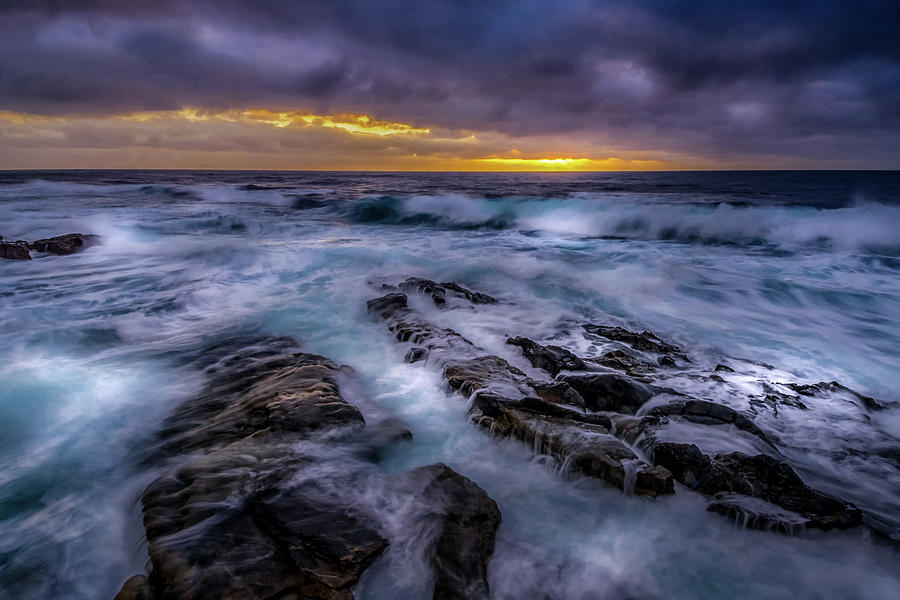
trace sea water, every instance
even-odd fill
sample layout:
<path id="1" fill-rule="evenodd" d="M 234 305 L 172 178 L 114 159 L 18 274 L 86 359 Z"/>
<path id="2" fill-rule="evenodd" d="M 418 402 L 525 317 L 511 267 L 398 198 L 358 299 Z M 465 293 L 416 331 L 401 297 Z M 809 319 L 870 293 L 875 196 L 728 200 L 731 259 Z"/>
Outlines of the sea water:
<path id="1" fill-rule="evenodd" d="M 896 550 L 862 529 L 792 537 L 749 530 L 705 510 L 706 499 L 683 488 L 673 497 L 647 500 L 569 475 L 521 443 L 490 438 L 466 419 L 466 400 L 447 392 L 437 370 L 402 362 L 406 349 L 364 311 L 380 285 L 415 276 L 458 283 L 504 300 L 480 311 L 419 309 L 528 372 L 532 367 L 503 342 L 511 334 L 592 352 L 578 325 L 587 322 L 650 330 L 687 350 L 700 370 L 724 361 L 747 367 L 721 402 L 741 408 L 741 386 L 754 384 L 753 365 L 772 364 L 766 376 L 790 382 L 838 381 L 885 404 L 885 410 L 867 414 L 840 402 L 810 402 L 809 409 L 759 417 L 786 442 L 783 451 L 809 484 L 857 503 L 883 531 L 900 536 L 900 173 L 773 172 L 612 174 L 427 174 L 128 171 L 0 172 L 0 233 L 6 240 L 35 239 L 72 232 L 100 234 L 103 243 L 78 254 L 0 263 L 0 598 L 112 598 L 126 577 L 145 570 L 147 560 L 138 497 L 157 472 L 145 455 L 163 418 L 204 384 L 185 358 L 205 344 L 239 335 L 290 335 L 305 349 L 352 366 L 358 374 L 354 399 L 366 414 L 398 416 L 413 431 L 414 442 L 396 447 L 376 469 L 390 474 L 441 461 L 475 481 L 495 499 L 504 515 L 488 576 L 496 598 L 888 598 L 900 595 L 900 560 Z M 430 597 L 427 582 L 402 564 L 403 548 L 390 548 L 357 585 L 357 598 Z M 390 525 L 396 537 L 416 527 L 400 518 Z M 673 383 L 692 393 L 691 369 Z M 379 490 L 363 492 L 361 502 L 379 503 Z M 715 452 L 718 434 L 710 430 L 704 449 Z"/>

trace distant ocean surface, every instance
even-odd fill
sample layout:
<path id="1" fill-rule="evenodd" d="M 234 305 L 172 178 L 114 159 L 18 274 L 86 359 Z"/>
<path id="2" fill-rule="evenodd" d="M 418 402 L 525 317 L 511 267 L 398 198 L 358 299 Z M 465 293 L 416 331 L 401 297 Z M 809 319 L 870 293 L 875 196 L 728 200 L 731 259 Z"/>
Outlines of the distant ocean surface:
<path id="1" fill-rule="evenodd" d="M 665 173 L 418 173 L 118 171 L 0 171 L 0 236 L 29 240 L 73 232 L 100 234 L 103 243 L 78 254 L 0 263 L 0 598 L 112 598 L 127 576 L 144 571 L 146 558 L 138 497 L 155 472 L 144 455 L 165 416 L 203 383 L 183 358 L 203 345 L 240 335 L 294 336 L 304 348 L 355 368 L 370 399 L 408 424 L 416 440 L 379 467 L 393 472 L 442 461 L 485 488 L 504 514 L 489 575 L 496 598 L 612 598 L 623 581 L 640 583 L 645 598 L 889 598 L 900 589 L 897 551 L 857 531 L 831 532 L 812 539 L 748 530 L 703 509 L 704 498 L 690 492 L 649 502 L 550 470 L 520 445 L 490 439 L 465 419 L 465 403 L 445 392 L 440 372 L 403 363 L 403 350 L 364 308 L 380 284 L 415 276 L 461 284 L 505 301 L 492 312 L 459 312 L 448 326 L 518 365 L 523 359 L 502 342 L 506 335 L 524 335 L 544 343 L 576 345 L 573 323 L 605 323 L 657 334 L 690 350 L 698 372 L 684 372 L 683 387 L 703 368 L 738 358 L 774 366 L 784 381 L 838 381 L 886 406 L 864 418 L 827 403 L 770 417 L 788 443 L 784 450 L 808 484 L 851 500 L 887 533 L 900 540 L 900 172 L 679 172 Z M 358 598 L 418 597 L 386 572 L 376 572 L 358 590 Z"/>

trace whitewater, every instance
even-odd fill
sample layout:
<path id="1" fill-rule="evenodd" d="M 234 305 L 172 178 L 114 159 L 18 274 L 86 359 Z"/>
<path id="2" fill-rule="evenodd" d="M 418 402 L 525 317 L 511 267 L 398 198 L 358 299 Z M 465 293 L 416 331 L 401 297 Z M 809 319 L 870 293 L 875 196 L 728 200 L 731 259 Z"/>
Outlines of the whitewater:
<path id="1" fill-rule="evenodd" d="M 166 417 L 205 383 L 192 361 L 201 349 L 226 339 L 291 335 L 303 349 L 353 367 L 358 384 L 346 392 L 369 422 L 388 417 L 401 420 L 414 436 L 362 471 L 393 474 L 441 461 L 477 484 L 495 500 L 503 516 L 487 575 L 495 598 L 891 598 L 900 592 L 900 175 L 892 172 L 567 173 L 497 174 L 131 171 L 0 172 L 0 233 L 4 240 L 30 240 L 74 232 L 100 235 L 101 243 L 77 254 L 0 263 L 0 598 L 113 598 L 125 579 L 146 570 L 148 560 L 139 496 L 162 468 L 147 455 Z M 830 397 L 755 413 L 756 424 L 779 437 L 779 449 L 808 485 L 856 504 L 879 535 L 866 528 L 785 534 L 755 530 L 704 509 L 708 499 L 685 488 L 654 499 L 635 496 L 565 471 L 564 465 L 512 439 L 487 436 L 467 418 L 467 402 L 446 388 L 439 369 L 403 361 L 408 349 L 367 313 L 366 302 L 410 276 L 460 284 L 501 300 L 486 307 L 442 309 L 421 298 L 409 298 L 416 311 L 533 376 L 537 371 L 506 338 L 519 335 L 591 356 L 603 346 L 582 332 L 581 323 L 599 323 L 654 333 L 684 349 L 691 359 L 665 378 L 665 384 L 742 411 L 761 382 L 838 382 L 879 403 L 877 412 Z M 404 566 L 417 551 L 415 530 L 394 498 L 373 484 L 355 501 L 382 509 L 385 527 L 399 540 L 364 575 L 353 591 L 361 599 L 429 598 L 428 581 Z M 737 442 L 750 451 L 754 440 L 726 441 L 712 428 L 697 444 L 710 453 Z M 718 363 L 736 367 L 726 390 L 708 377 Z M 677 440 L 689 435 L 673 425 L 666 434 Z"/>

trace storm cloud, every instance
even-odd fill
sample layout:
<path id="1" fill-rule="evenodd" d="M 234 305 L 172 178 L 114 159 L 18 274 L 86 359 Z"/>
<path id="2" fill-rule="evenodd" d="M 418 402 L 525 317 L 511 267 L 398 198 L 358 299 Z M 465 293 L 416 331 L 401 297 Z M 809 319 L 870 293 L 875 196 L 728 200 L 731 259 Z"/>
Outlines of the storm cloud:
<path id="1" fill-rule="evenodd" d="M 705 162 L 720 160 L 774 167 L 782 165 L 900 168 L 900 2 L 759 2 L 742 4 L 699 1 L 614 2 L 533 0 L 482 2 L 457 1 L 205 2 L 27 2 L 5 1 L 0 16 L 0 109 L 28 114 L 92 118 L 136 111 L 166 111 L 188 106 L 216 110 L 264 107 L 322 113 L 354 112 L 417 125 L 500 134 L 510 139 L 546 136 L 627 152 L 659 151 Z"/>

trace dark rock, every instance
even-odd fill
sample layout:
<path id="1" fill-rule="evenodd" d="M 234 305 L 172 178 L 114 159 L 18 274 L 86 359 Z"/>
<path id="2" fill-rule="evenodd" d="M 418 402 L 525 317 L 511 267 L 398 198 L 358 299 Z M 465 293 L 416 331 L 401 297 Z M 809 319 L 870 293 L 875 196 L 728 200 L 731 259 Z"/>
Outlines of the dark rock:
<path id="1" fill-rule="evenodd" d="M 412 347 L 407 353 L 404 358 L 404 362 L 409 363 L 414 363 L 424 359 L 427 354 L 426 348 L 416 347 Z"/>
<path id="2" fill-rule="evenodd" d="M 453 282 L 444 282 L 440 285 L 447 289 L 462 295 L 468 300 L 474 304 L 495 304 L 499 303 L 499 300 L 486 294 L 469 290 Z"/>
<path id="3" fill-rule="evenodd" d="M 423 278 L 411 277 L 399 284 L 399 288 L 406 292 L 415 292 L 431 296 L 434 303 L 439 306 L 446 304 L 448 295 L 465 300 L 473 304 L 495 304 L 499 301 L 491 296 L 470 290 L 454 282 L 437 283 Z"/>
<path id="4" fill-rule="evenodd" d="M 730 367 L 726 365 L 722 364 L 717 364 L 715 368 L 715 372 L 726 372 L 733 373 L 736 371 Z"/>
<path id="5" fill-rule="evenodd" d="M 295 443 L 327 433 L 334 444 L 336 429 L 359 433 L 364 423 L 361 413 L 341 397 L 337 379 L 349 371 L 320 356 L 291 351 L 292 340 L 276 338 L 236 349 L 223 344 L 219 358 L 207 362 L 208 385 L 202 393 L 177 408 L 161 433 L 161 445 L 172 457 L 181 456 L 183 462 L 148 485 L 141 498 L 152 569 L 150 581 L 159 598 L 268 598 L 351 599 L 351 588 L 366 567 L 379 556 L 387 544 L 370 518 L 351 507 L 357 489 L 351 473 L 335 467 L 321 469 L 322 455 L 305 455 Z M 311 472 L 302 485 L 291 484 L 295 476 Z"/>
<path id="6" fill-rule="evenodd" d="M 147 579 L 143 574 L 133 576 L 126 581 L 119 592 L 113 600 L 154 600 L 154 593 Z"/>
<path id="7" fill-rule="evenodd" d="M 584 423 L 601 426 L 608 431 L 611 427 L 611 419 L 605 415 L 599 415 L 580 412 L 551 403 L 540 398 L 526 397 L 519 400 L 513 400 L 492 394 L 486 393 L 479 393 L 476 397 L 476 404 L 484 415 L 496 417 L 505 410 L 516 410 L 580 423 Z"/>
<path id="8" fill-rule="evenodd" d="M 710 457 L 701 452 L 695 444 L 687 444 L 667 442 L 660 442 L 653 447 L 653 460 L 654 464 L 663 466 L 669 470 L 676 480 L 692 488 L 697 488 L 702 480 L 710 471 L 712 462 Z"/>
<path id="9" fill-rule="evenodd" d="M 821 396 L 831 393 L 845 393 L 855 398 L 862 403 L 863 406 L 869 410 L 875 411 L 882 410 L 883 406 L 874 399 L 859 393 L 835 381 L 829 382 L 821 382 L 814 384 L 808 384 L 786 383 L 785 386 L 802 395 L 807 396 Z"/>
<path id="10" fill-rule="evenodd" d="M 562 377 L 561 380 L 573 388 L 584 398 L 586 407 L 594 411 L 612 411 L 633 414 L 648 400 L 655 395 L 654 391 L 649 387 L 632 379 L 616 374 L 592 374 L 588 375 L 571 375 Z"/>
<path id="11" fill-rule="evenodd" d="M 0 258 L 16 260 L 30 260 L 31 258 L 27 242 L 4 242 L 0 241 Z"/>
<path id="12" fill-rule="evenodd" d="M 258 445 L 239 443 L 190 462 L 170 477 L 160 478 L 145 490 L 142 501 L 152 566 L 151 579 L 161 598 L 270 598 L 298 592 L 302 598 L 351 599 L 350 587 L 388 544 L 368 520 L 314 486 L 286 488 L 279 483 L 288 478 L 297 464 L 286 447 L 282 454 L 260 454 Z"/>
<path id="13" fill-rule="evenodd" d="M 407 298 L 406 294 L 400 293 L 389 293 L 379 298 L 367 301 L 367 309 L 369 313 L 377 315 L 384 319 L 391 315 L 395 310 L 407 307 Z"/>
<path id="14" fill-rule="evenodd" d="M 622 342 L 629 345 L 634 349 L 644 351 L 660 354 L 680 354 L 680 350 L 677 346 L 664 342 L 653 333 L 649 331 L 645 331 L 640 333 L 633 332 L 620 327 L 615 327 L 587 324 L 582 327 L 587 333 L 600 336 L 609 340 Z"/>
<path id="15" fill-rule="evenodd" d="M 32 249 L 39 252 L 47 252 L 52 254 L 63 255 L 73 254 L 98 243 L 99 241 L 99 236 L 87 234 L 73 233 L 44 239 L 37 240 L 30 245 Z"/>
<path id="16" fill-rule="evenodd" d="M 666 355 L 660 357 L 657 362 L 660 366 L 665 367 L 676 367 L 677 365 L 675 361 L 671 356 Z"/>
<path id="17" fill-rule="evenodd" d="M 649 465 L 642 463 L 638 465 L 635 476 L 633 494 L 654 497 L 660 495 L 674 494 L 674 479 L 672 473 L 664 467 L 657 465 Z"/>
<path id="18" fill-rule="evenodd" d="M 487 575 L 487 566 L 494 549 L 495 534 L 501 520 L 501 514 L 496 504 L 480 487 L 441 463 L 412 471 L 408 477 L 424 487 L 421 496 L 433 510 L 432 517 L 438 521 L 435 528 L 439 532 L 434 544 L 431 562 L 434 569 L 435 581 L 433 597 L 437 600 L 455 600 L 482 599 L 487 600 L 490 596 Z"/>
<path id="19" fill-rule="evenodd" d="M 444 378 L 452 389 L 459 391 L 467 397 L 476 391 L 490 387 L 526 394 L 531 391 L 527 385 L 525 375 L 518 369 L 508 363 L 505 359 L 492 355 L 485 355 L 466 360 L 455 360 L 448 363 L 443 372 Z"/>
<path id="20" fill-rule="evenodd" d="M 680 416 L 692 422 L 702 424 L 732 424 L 736 427 L 759 438 L 771 445 L 775 440 L 764 432 L 749 418 L 728 407 L 701 400 L 690 400 L 685 402 L 673 402 L 652 408 L 650 414 L 656 416 Z"/>
<path id="21" fill-rule="evenodd" d="M 643 436 L 651 439 L 643 440 L 640 446 L 649 449 L 652 445 L 653 440 L 652 435 L 653 429 L 661 425 L 660 417 L 650 416 L 637 417 L 628 415 L 615 414 L 610 416 L 613 426 L 614 434 L 632 445 L 638 444 Z"/>
<path id="22" fill-rule="evenodd" d="M 585 415 L 531 398 L 515 401 L 487 394 L 477 394 L 475 403 L 483 416 L 475 420 L 495 435 L 512 437 L 530 445 L 540 452 L 554 457 L 574 472 L 592 477 L 625 491 L 628 468 L 625 463 L 632 463 L 636 473 L 634 493 L 653 496 L 673 492 L 672 475 L 664 469 L 655 469 L 639 460 L 635 454 L 617 438 L 609 434 L 610 419 L 601 415 Z"/>
<path id="23" fill-rule="evenodd" d="M 652 371 L 653 367 L 641 361 L 627 352 L 620 350 L 613 350 L 603 354 L 600 358 L 591 359 L 591 361 L 606 367 L 631 373 L 638 372 Z"/>
<path id="24" fill-rule="evenodd" d="M 258 433 L 288 433 L 303 434 L 342 426 L 361 427 L 365 423 L 359 410 L 341 398 L 336 379 L 344 370 L 324 357 L 303 353 L 282 354 L 280 346 L 270 355 L 262 354 L 258 345 L 233 354 L 217 368 L 207 369 L 211 377 L 206 391 L 178 408 L 165 422 L 162 433 L 165 448 L 179 452 L 199 447 L 217 447 Z"/>
<path id="25" fill-rule="evenodd" d="M 789 534 L 797 534 L 806 528 L 806 519 L 802 516 L 760 499 L 744 495 L 727 492 L 716 493 L 714 499 L 707 507 L 708 511 L 718 513 L 731 519 L 743 527 L 767 531 L 772 531 Z"/>
<path id="26" fill-rule="evenodd" d="M 440 285 L 432 281 L 419 278 L 411 277 L 398 285 L 400 289 L 406 292 L 417 292 L 431 296 L 436 305 L 442 305 L 446 303 L 446 289 Z"/>
<path id="27" fill-rule="evenodd" d="M 568 350 L 559 346 L 551 345 L 547 346 L 541 345 L 525 337 L 515 337 L 506 340 L 508 344 L 520 347 L 525 357 L 534 367 L 542 369 L 554 376 L 558 375 L 561 370 L 584 370 L 586 366 L 583 360 Z"/>
<path id="28" fill-rule="evenodd" d="M 711 495 L 721 492 L 729 492 L 760 499 L 803 517 L 802 527 L 825 529 L 851 527 L 861 524 L 861 512 L 853 505 L 825 495 L 808 487 L 788 464 L 765 454 L 751 456 L 738 452 L 719 454 L 712 458 L 702 453 L 696 445 L 668 442 L 656 444 L 653 450 L 653 463 L 666 467 L 677 480 L 705 494 Z M 727 508 L 723 506 L 715 509 L 720 512 L 735 511 L 734 507 Z M 775 517 L 770 510 L 768 514 L 770 519 Z M 785 523 L 792 527 L 797 523 Z"/>
<path id="29" fill-rule="evenodd" d="M 644 471 L 638 493 L 657 494 L 671 488 L 671 475 L 640 462 L 635 454 L 617 438 L 609 434 L 610 419 L 602 415 L 591 415 L 560 406 L 560 402 L 581 404 L 583 400 L 577 390 L 565 382 L 547 383 L 534 381 L 501 357 L 489 355 L 453 330 L 436 328 L 405 305 L 385 309 L 382 297 L 376 300 L 375 311 L 380 313 L 399 341 L 410 341 L 427 349 L 429 353 L 429 362 L 442 368 L 443 376 L 449 387 L 466 397 L 476 396 L 471 409 L 473 421 L 495 435 L 513 437 L 525 442 L 538 452 L 551 455 L 574 471 L 595 478 L 622 489 L 626 488 L 626 461 L 633 464 L 634 471 Z"/>
<path id="30" fill-rule="evenodd" d="M 547 383 L 529 379 L 527 381 L 541 399 L 556 404 L 566 404 L 584 408 L 586 403 L 581 395 L 565 382 L 559 382 Z"/>
<path id="31" fill-rule="evenodd" d="M 776 417 L 779 413 L 779 407 L 783 405 L 788 406 L 802 410 L 808 410 L 808 406 L 801 401 L 798 396 L 783 394 L 773 390 L 773 393 L 768 393 L 761 398 L 757 396 L 749 396 L 749 403 L 754 409 L 767 408 L 771 410 Z M 765 385 L 766 389 L 771 386 Z"/>

